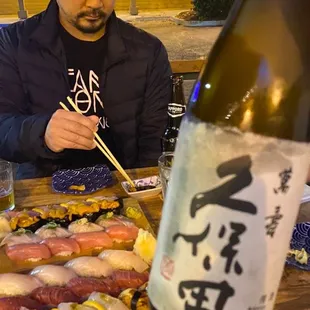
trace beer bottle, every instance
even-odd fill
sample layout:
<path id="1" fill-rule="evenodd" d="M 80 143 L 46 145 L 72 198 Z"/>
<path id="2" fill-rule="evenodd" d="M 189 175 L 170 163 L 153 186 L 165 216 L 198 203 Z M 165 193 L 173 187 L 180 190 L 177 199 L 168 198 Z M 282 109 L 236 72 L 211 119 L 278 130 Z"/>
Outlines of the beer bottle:
<path id="1" fill-rule="evenodd" d="M 182 123 L 170 181 L 162 215 L 156 253 L 152 268 L 148 290 L 152 307 L 159 310 L 203 309 L 226 310 L 273 309 L 287 253 L 288 247 L 303 191 L 309 166 L 310 154 L 307 134 L 309 126 L 310 87 L 309 74 L 310 48 L 308 31 L 310 27 L 310 1 L 278 0 L 236 0 L 229 17 L 192 92 L 187 114 Z"/>
<path id="2" fill-rule="evenodd" d="M 172 99 L 168 106 L 168 122 L 167 127 L 164 134 L 162 138 L 162 149 L 163 153 L 170 152 L 174 152 L 177 141 L 182 118 L 185 113 L 186 107 L 183 86 L 183 76 L 171 76 L 172 84 Z"/>

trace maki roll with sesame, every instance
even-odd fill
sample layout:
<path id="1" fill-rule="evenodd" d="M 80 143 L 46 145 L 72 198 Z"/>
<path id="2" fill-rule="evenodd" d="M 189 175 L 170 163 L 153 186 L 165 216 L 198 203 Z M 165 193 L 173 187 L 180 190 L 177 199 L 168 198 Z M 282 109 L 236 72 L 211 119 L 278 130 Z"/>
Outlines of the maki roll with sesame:
<path id="1" fill-rule="evenodd" d="M 18 212 L 15 216 L 10 219 L 10 226 L 12 230 L 12 231 L 16 231 L 21 228 L 34 232 L 47 222 L 41 218 L 39 213 L 32 210 L 23 210 L 25 211 Z"/>

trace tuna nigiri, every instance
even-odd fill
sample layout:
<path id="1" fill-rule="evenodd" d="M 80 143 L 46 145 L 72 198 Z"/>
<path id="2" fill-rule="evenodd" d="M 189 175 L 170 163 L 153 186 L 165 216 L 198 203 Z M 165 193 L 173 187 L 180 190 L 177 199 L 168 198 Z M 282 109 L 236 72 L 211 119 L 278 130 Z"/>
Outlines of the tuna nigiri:
<path id="1" fill-rule="evenodd" d="M 76 240 L 80 247 L 81 251 L 85 251 L 93 249 L 110 248 L 114 245 L 112 240 L 106 232 L 100 231 L 101 232 L 96 232 L 80 233 L 72 235 L 71 238 Z"/>
<path id="2" fill-rule="evenodd" d="M 31 271 L 30 275 L 31 275 L 37 278 L 42 281 L 45 285 L 52 286 L 57 286 L 61 287 L 66 285 L 70 280 L 78 276 L 76 274 L 73 270 L 63 267 L 64 266 L 50 265 L 43 265 L 35 268 Z"/>
<path id="3" fill-rule="evenodd" d="M 99 292 L 108 294 L 112 296 L 118 296 L 121 291 L 118 285 L 112 280 L 108 278 L 108 279 L 86 278 L 77 278 L 70 280 L 68 284 L 67 285 L 68 288 L 78 296 L 83 298 L 88 297 L 91 293 L 95 292 Z"/>
<path id="4" fill-rule="evenodd" d="M 74 239 L 68 238 L 50 238 L 43 240 L 41 243 L 46 245 L 49 249 L 51 252 L 53 256 L 69 256 L 76 252 L 76 254 L 80 253 L 80 249 L 79 245 Z"/>
<path id="5" fill-rule="evenodd" d="M 106 227 L 106 232 L 113 241 L 118 242 L 123 242 L 132 241 L 136 239 L 138 235 L 138 231 L 139 231 L 138 227 L 134 226 L 124 226 L 119 225 L 117 226 L 111 226 L 107 228 Z"/>
<path id="6" fill-rule="evenodd" d="M 147 263 L 144 262 L 141 258 L 130 251 L 118 250 L 106 250 L 102 252 L 101 252 L 99 256 L 99 258 L 104 260 L 108 262 L 114 269 L 129 270 L 134 270 L 138 272 L 142 272 L 146 271 L 149 267 Z"/>
<path id="7" fill-rule="evenodd" d="M 113 270 L 112 266 L 107 262 L 99 259 L 100 258 L 94 257 L 85 257 L 87 256 L 83 257 L 76 258 L 66 263 L 64 267 L 69 268 L 75 272 L 78 276 L 87 277 L 95 277 L 99 278 L 102 277 L 106 277 L 112 274 Z"/>
<path id="8" fill-rule="evenodd" d="M 6 249 L 6 253 L 9 258 L 14 261 L 38 261 L 44 259 L 48 259 L 51 257 L 51 253 L 49 249 L 46 245 L 42 244 L 17 244 L 19 245 L 7 246 Z"/>
<path id="9" fill-rule="evenodd" d="M 1 246 L 7 245 L 10 246 L 19 244 L 38 243 L 42 240 L 40 236 L 37 235 L 32 233 L 32 232 L 21 228 L 21 229 L 18 230 L 7 235 L 2 241 L 0 245 Z"/>
<path id="10" fill-rule="evenodd" d="M 73 233 L 77 233 L 94 232 L 103 231 L 103 227 L 91 222 L 89 222 L 87 218 L 82 218 L 71 223 L 68 228 L 69 232 Z"/>
<path id="11" fill-rule="evenodd" d="M 28 297 L 21 296 L 18 296 L 14 297 L 10 297 L 0 298 L 0 309 L 3 310 L 19 310 L 23 309 L 32 310 L 40 310 L 42 307 L 42 305 L 36 301 Z"/>
<path id="12" fill-rule="evenodd" d="M 30 294 L 33 290 L 39 287 L 43 286 L 43 283 L 38 279 L 34 277 L 27 275 L 11 273 L 6 273 L 8 274 L 0 274 L 0 297 L 19 296 L 17 295 L 24 296 Z"/>
<path id="13" fill-rule="evenodd" d="M 67 288 L 53 287 L 40 287 L 32 291 L 31 296 L 32 298 L 45 305 L 56 306 L 61 303 L 68 302 L 77 302 L 81 299 L 79 297 L 75 295 L 72 291 Z"/>
<path id="14" fill-rule="evenodd" d="M 114 283 L 118 285 L 122 290 L 130 288 L 138 288 L 148 281 L 149 279 L 149 275 L 147 272 L 141 273 L 139 273 L 135 271 L 124 271 L 120 270 L 118 271 L 114 271 L 111 277 L 110 277 Z"/>
<path id="15" fill-rule="evenodd" d="M 61 238 L 67 238 L 71 236 L 73 234 L 66 229 L 62 227 L 54 222 L 52 222 L 45 225 L 38 229 L 38 230 L 34 233 L 43 239 L 54 238 L 56 237 Z"/>

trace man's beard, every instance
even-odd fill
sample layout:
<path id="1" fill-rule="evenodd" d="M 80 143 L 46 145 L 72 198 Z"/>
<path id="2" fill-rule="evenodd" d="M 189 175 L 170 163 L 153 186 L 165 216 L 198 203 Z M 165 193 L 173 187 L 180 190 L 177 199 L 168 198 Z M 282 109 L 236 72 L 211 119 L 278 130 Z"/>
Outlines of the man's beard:
<path id="1" fill-rule="evenodd" d="M 72 23 L 74 27 L 75 27 L 80 31 L 87 34 L 93 34 L 98 32 L 104 28 L 107 20 L 107 15 L 104 11 L 97 9 L 92 9 L 94 10 L 79 13 L 76 18 Z M 94 17 L 98 19 L 92 20 L 88 20 L 84 18 L 87 17 Z"/>

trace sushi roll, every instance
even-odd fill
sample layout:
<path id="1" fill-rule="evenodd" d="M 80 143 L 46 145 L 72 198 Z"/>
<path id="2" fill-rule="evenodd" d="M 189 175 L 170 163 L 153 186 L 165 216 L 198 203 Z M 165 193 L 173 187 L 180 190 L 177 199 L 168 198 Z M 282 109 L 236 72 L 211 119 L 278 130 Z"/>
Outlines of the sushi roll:
<path id="1" fill-rule="evenodd" d="M 34 277 L 27 275 L 12 273 L 8 273 L 4 274 L 0 274 L 0 298 L 4 297 L 17 296 L 24 296 L 28 295 L 35 289 L 43 286 L 43 283 L 38 279 Z"/>
<path id="2" fill-rule="evenodd" d="M 149 310 L 149 302 L 148 295 L 146 291 L 140 291 L 136 289 L 130 289 L 132 288 L 124 290 L 118 297 L 129 309 L 136 310 Z"/>
<path id="3" fill-rule="evenodd" d="M 98 257 L 108 262 L 114 269 L 127 270 L 134 270 L 141 273 L 149 269 L 149 268 L 148 264 L 144 262 L 141 258 L 130 251 L 118 250 L 106 250 L 102 252 L 101 252 Z"/>
<path id="4" fill-rule="evenodd" d="M 102 306 L 107 310 L 128 310 L 128 309 L 123 302 L 119 299 L 113 297 L 106 294 L 97 292 L 94 292 L 89 296 L 88 301 L 88 305 L 91 305 L 90 301 L 91 302 L 96 302 Z"/>
<path id="5" fill-rule="evenodd" d="M 5 213 L 1 214 L 0 215 L 0 240 L 1 240 L 7 236 L 8 234 L 12 232 L 12 230 L 10 224 L 10 220 L 9 216 Z"/>
<path id="6" fill-rule="evenodd" d="M 52 265 L 43 265 L 35 268 L 30 272 L 30 275 L 35 277 L 37 278 L 46 285 L 49 286 L 57 286 L 62 287 L 66 285 L 70 280 L 78 276 L 76 274 L 73 270 L 71 270 L 62 266 Z"/>
<path id="7" fill-rule="evenodd" d="M 38 243 L 42 241 L 41 237 L 33 233 L 32 232 L 21 228 L 21 229 L 18 230 L 9 234 L 4 238 L 0 244 L 1 247 L 5 245 L 10 246 L 21 244 L 36 243 Z"/>
<path id="8" fill-rule="evenodd" d="M 100 207 L 98 203 L 82 202 L 77 202 L 73 201 L 60 205 L 66 208 L 69 216 L 70 221 L 79 220 L 77 219 L 87 218 L 90 222 L 94 222 L 100 215 Z"/>
<path id="9" fill-rule="evenodd" d="M 94 257 L 88 257 L 84 256 L 86 257 L 79 257 L 74 259 L 70 261 L 65 264 L 65 267 L 70 269 L 74 271 L 78 276 L 83 277 L 92 277 L 97 278 L 106 277 L 110 276 L 113 272 L 113 269 L 111 265 L 107 262 L 99 259 L 100 258 Z"/>
<path id="10" fill-rule="evenodd" d="M 44 225 L 34 233 L 43 239 L 54 238 L 56 237 L 59 238 L 67 238 L 71 236 L 72 234 L 66 229 L 62 227 L 58 224 L 54 222 L 51 222 L 45 225 Z"/>
<path id="11" fill-rule="evenodd" d="M 51 206 L 47 206 L 34 208 L 33 211 L 34 211 L 40 214 L 41 219 L 45 220 L 47 222 L 53 222 L 60 225 L 61 226 L 67 228 L 70 222 L 68 211 L 65 207 L 58 205 L 53 205 Z"/>
<path id="12" fill-rule="evenodd" d="M 41 218 L 39 213 L 31 210 L 29 211 L 23 210 L 25 211 L 18 212 L 15 216 L 10 219 L 10 226 L 13 232 L 21 228 L 23 228 L 31 231 L 34 232 L 46 222 L 42 219 Z"/>
<path id="13" fill-rule="evenodd" d="M 79 220 L 77 220 L 75 221 L 70 224 L 68 228 L 69 232 L 73 234 L 73 233 L 77 233 L 94 232 L 103 231 L 103 227 L 94 223 L 89 222 L 87 218 L 83 218 Z"/>
<path id="14" fill-rule="evenodd" d="M 120 214 L 123 207 L 123 203 L 122 200 L 117 200 L 117 198 L 115 197 L 110 198 L 104 197 L 99 197 L 95 198 L 90 198 L 86 200 L 86 202 L 99 204 L 100 208 L 100 213 L 103 214 L 110 212 L 111 212 L 114 214 Z"/>

